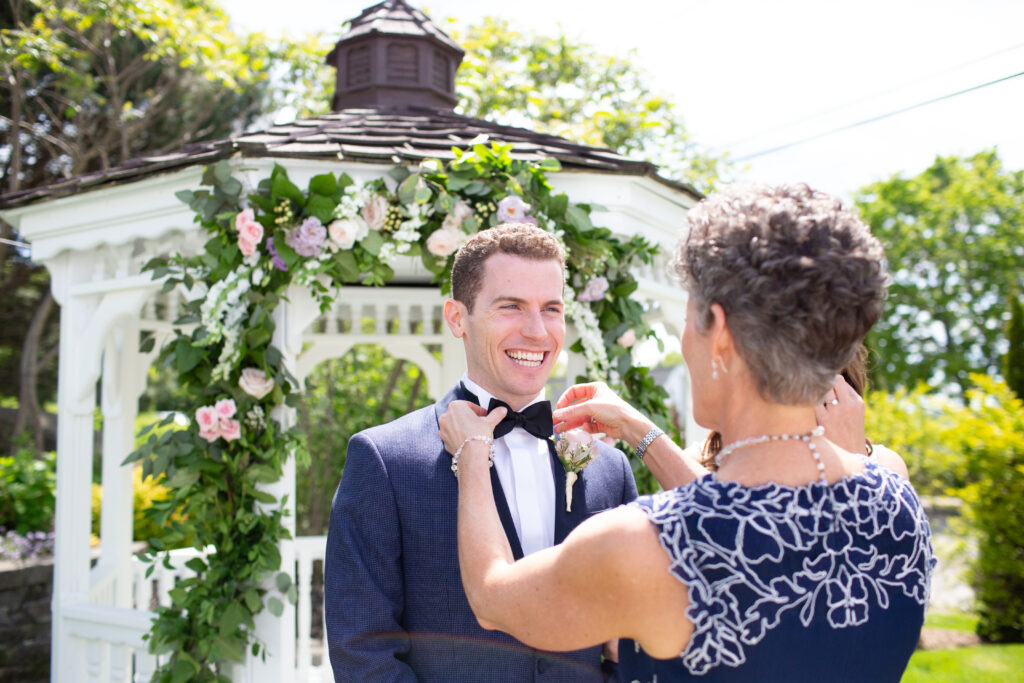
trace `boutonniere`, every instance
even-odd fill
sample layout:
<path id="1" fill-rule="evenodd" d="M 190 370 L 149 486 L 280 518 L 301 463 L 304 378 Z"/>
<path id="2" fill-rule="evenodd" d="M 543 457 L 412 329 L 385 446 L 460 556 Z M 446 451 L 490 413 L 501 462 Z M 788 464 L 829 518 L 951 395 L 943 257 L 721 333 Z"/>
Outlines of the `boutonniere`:
<path id="1" fill-rule="evenodd" d="M 578 478 L 578 474 L 599 454 L 594 445 L 595 436 L 578 428 L 561 434 L 555 445 L 556 454 L 566 473 L 566 512 L 571 512 L 572 496 L 572 486 Z"/>

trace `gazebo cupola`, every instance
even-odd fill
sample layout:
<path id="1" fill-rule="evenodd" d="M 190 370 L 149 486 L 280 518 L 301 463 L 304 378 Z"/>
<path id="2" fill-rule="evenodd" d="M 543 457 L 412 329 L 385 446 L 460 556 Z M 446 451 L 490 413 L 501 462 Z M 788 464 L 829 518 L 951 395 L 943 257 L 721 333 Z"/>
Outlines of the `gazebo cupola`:
<path id="1" fill-rule="evenodd" d="M 336 90 L 332 102 L 333 111 L 367 107 L 390 108 L 421 107 L 452 111 L 457 101 L 454 89 L 455 74 L 465 52 L 420 11 L 407 5 L 403 0 L 386 0 L 365 10 L 351 22 L 350 30 L 341 38 L 326 58 L 326 63 L 336 68 Z"/>

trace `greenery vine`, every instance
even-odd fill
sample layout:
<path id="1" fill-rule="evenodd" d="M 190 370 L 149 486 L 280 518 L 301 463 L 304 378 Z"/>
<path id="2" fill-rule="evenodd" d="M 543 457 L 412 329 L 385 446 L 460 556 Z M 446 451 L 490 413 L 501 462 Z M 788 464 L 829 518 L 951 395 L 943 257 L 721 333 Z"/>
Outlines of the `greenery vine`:
<path id="1" fill-rule="evenodd" d="M 159 681 L 227 680 L 220 663 L 243 660 L 246 650 L 265 657 L 267 648 L 255 638 L 254 616 L 265 607 L 278 616 L 284 611 L 281 596 L 264 588 L 263 579 L 275 571 L 277 591 L 294 602 L 296 590 L 287 571 L 281 571 L 278 543 L 290 535 L 283 523 L 283 504 L 263 486 L 278 481 L 292 453 L 300 467 L 310 462 L 303 438 L 296 428 L 285 429 L 270 415 L 284 405 L 297 406 L 301 387 L 285 366 L 281 351 L 272 345 L 275 309 L 292 283 L 308 287 L 326 312 L 339 284 L 385 285 L 394 278 L 393 262 L 403 256 L 420 258 L 444 292 L 450 290 L 450 268 L 455 251 L 471 234 L 504 221 L 531 221 L 559 237 L 569 256 L 565 310 L 581 337 L 569 350 L 586 355 L 587 373 L 576 381 L 607 380 L 636 405 L 669 429 L 664 392 L 643 368 L 632 365 L 630 346 L 653 333 L 643 319 L 644 304 L 631 298 L 638 285 L 630 270 L 637 262 L 649 262 L 657 248 L 638 236 L 623 239 L 592 223 L 591 214 L 602 207 L 578 203 L 553 192 L 546 175 L 561 170 L 558 160 L 524 161 L 511 158 L 511 146 L 494 142 L 454 151 L 454 161 L 425 160 L 417 168 L 395 167 L 384 177 L 357 187 L 348 175 L 320 174 L 311 178 L 305 191 L 293 183 L 280 165 L 248 192 L 225 160 L 205 169 L 200 190 L 179 193 L 210 237 L 200 255 L 157 258 L 145 265 L 167 292 L 180 287 L 188 300 L 172 341 L 161 350 L 161 360 L 176 371 L 182 386 L 194 397 L 193 419 L 186 428 L 140 432 L 149 439 L 124 462 L 142 462 L 144 477 L 163 477 L 170 494 L 146 513 L 169 533 L 151 541 L 150 562 L 160 561 L 163 549 L 184 546 L 216 550 L 187 562 L 195 574 L 170 590 L 171 606 L 160 606 L 148 637 L 151 652 L 167 656 L 154 676 Z M 641 489 L 652 489 L 648 472 L 637 469 Z M 142 350 L 152 350 L 153 337 L 143 340 Z"/>

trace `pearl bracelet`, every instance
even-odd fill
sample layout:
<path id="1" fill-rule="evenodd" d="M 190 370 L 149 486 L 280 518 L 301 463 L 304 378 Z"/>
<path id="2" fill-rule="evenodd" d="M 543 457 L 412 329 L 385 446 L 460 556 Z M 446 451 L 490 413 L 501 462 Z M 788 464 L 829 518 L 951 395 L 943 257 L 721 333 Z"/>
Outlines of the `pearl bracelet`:
<path id="1" fill-rule="evenodd" d="M 478 440 L 486 443 L 489 447 L 488 459 L 489 461 L 489 467 L 493 467 L 495 454 L 493 442 L 493 438 L 485 435 L 476 435 L 467 437 L 457 449 L 452 458 L 451 471 L 458 477 L 458 460 L 466 444 L 471 441 Z"/>

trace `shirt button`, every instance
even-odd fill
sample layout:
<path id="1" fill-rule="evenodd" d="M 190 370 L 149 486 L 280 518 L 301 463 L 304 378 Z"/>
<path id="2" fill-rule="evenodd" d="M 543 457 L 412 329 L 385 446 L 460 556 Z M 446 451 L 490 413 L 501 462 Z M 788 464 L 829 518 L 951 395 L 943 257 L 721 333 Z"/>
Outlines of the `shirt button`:
<path id="1" fill-rule="evenodd" d="M 547 671 L 550 666 L 550 661 L 543 657 L 539 657 L 537 661 L 537 673 L 543 674 Z"/>

